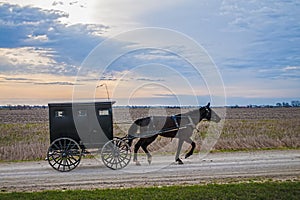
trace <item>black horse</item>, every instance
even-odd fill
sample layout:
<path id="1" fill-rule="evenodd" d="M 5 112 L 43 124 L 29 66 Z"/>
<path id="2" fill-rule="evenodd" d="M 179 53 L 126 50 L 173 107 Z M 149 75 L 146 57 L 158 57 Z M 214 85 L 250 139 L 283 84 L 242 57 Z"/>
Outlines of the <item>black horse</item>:
<path id="1" fill-rule="evenodd" d="M 185 156 L 185 159 L 192 155 L 194 150 L 196 146 L 195 142 L 191 138 L 191 137 L 196 126 L 201 120 L 205 119 L 209 121 L 219 122 L 221 119 L 210 107 L 210 102 L 207 105 L 196 110 L 188 112 L 183 114 L 179 114 L 171 116 L 154 116 L 137 119 L 131 126 L 128 131 L 129 144 L 131 147 L 133 139 L 139 138 L 138 142 L 135 144 L 134 151 L 134 156 L 133 161 L 138 165 L 140 164 L 137 160 L 137 152 L 141 146 L 147 156 L 149 164 L 151 163 L 152 157 L 147 148 L 159 135 L 163 137 L 172 138 L 178 138 L 179 140 L 175 160 L 179 164 L 183 164 L 183 163 L 179 156 L 183 143 L 184 142 L 190 143 L 192 147 L 190 150 Z"/>

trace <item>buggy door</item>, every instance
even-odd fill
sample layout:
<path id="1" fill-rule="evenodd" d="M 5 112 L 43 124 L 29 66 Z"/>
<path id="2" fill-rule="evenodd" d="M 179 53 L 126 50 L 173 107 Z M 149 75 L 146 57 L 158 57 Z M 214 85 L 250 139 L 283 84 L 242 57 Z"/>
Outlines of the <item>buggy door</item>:
<path id="1" fill-rule="evenodd" d="M 76 125 L 77 132 L 83 144 L 87 148 L 101 148 L 108 140 L 112 139 L 112 127 L 111 120 L 112 122 L 111 112 L 111 108 L 100 108 L 94 105 L 82 105 L 75 109 L 74 121 Z"/>

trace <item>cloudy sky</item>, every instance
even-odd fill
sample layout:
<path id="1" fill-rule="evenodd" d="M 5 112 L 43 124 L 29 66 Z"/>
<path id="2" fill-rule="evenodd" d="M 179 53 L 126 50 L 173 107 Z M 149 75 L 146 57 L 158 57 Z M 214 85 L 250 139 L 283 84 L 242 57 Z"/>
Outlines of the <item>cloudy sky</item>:
<path id="1" fill-rule="evenodd" d="M 116 99 L 119 105 L 136 104 L 165 104 L 163 105 L 205 103 L 212 100 L 212 96 L 217 98 L 226 94 L 226 105 L 269 104 L 300 99 L 300 2 L 296 0 L 284 1 L 250 0 L 252 1 L 224 0 L 201 1 L 195 0 L 149 1 L 145 2 L 130 0 L 117 1 L 87 0 L 56 1 L 20 0 L 1 1 L 0 8 L 0 104 L 46 104 L 50 101 L 74 99 L 74 88 L 93 88 L 93 98 L 107 98 L 106 85 L 111 99 Z M 197 44 L 204 55 L 198 53 L 199 59 L 206 68 L 195 68 L 186 56 L 187 48 L 179 41 L 182 37 Z M 109 56 L 120 53 L 124 46 L 131 48 L 109 62 L 104 71 L 102 64 Z M 166 42 L 166 38 L 157 36 L 157 28 L 168 32 L 174 43 Z M 138 32 L 147 27 L 155 28 L 153 34 Z M 84 65 L 91 60 L 95 61 L 93 67 L 87 69 Z M 219 77 L 214 77 L 205 71 L 208 67 L 211 73 L 218 73 Z M 143 48 L 148 41 L 155 48 Z M 211 71 L 213 64 L 217 71 Z M 101 46 L 105 41 L 109 41 L 106 45 Z M 205 65 L 203 60 L 209 58 Z M 96 54 L 97 60 L 92 59 Z M 219 83 L 214 85 L 213 80 Z M 102 84 L 102 87 L 94 87 Z"/>

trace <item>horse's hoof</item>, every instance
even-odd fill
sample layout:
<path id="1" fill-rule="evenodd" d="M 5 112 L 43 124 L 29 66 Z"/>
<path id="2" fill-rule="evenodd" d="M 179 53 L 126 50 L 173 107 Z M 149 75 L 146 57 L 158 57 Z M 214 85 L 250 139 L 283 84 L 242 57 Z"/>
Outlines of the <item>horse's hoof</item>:
<path id="1" fill-rule="evenodd" d="M 186 154 L 185 157 L 185 159 L 191 156 L 191 154 Z"/>
<path id="2" fill-rule="evenodd" d="M 180 160 L 179 158 L 175 161 L 180 165 L 184 164 L 181 159 Z"/>
<path id="3" fill-rule="evenodd" d="M 138 161 L 136 161 L 136 166 L 141 166 L 141 163 Z"/>
<path id="4" fill-rule="evenodd" d="M 149 157 L 147 160 L 149 164 L 150 165 L 152 161 L 152 157 Z"/>
<path id="5" fill-rule="evenodd" d="M 183 165 L 184 163 L 181 161 L 177 161 L 177 162 L 179 165 Z"/>

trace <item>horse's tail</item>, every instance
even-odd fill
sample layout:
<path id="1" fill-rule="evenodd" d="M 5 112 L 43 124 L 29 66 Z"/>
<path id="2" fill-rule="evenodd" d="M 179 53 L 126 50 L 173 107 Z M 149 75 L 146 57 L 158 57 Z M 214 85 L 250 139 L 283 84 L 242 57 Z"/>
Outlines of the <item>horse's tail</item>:
<path id="1" fill-rule="evenodd" d="M 131 147 L 133 140 L 134 139 L 137 137 L 135 136 L 137 133 L 138 129 L 138 125 L 135 123 L 133 123 L 128 130 L 128 136 L 127 134 L 128 141 L 128 145 Z"/>

